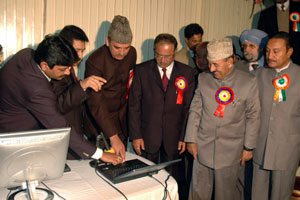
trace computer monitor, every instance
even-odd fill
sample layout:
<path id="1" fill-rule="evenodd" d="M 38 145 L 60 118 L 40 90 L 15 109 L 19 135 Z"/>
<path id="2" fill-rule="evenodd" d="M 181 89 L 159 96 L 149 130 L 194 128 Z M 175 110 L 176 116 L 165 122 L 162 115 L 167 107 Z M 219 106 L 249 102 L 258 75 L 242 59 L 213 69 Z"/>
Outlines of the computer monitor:
<path id="1" fill-rule="evenodd" d="M 71 128 L 59 128 L 57 129 L 47 129 L 28 131 L 5 133 L 0 133 L 0 187 L 6 188 L 24 185 L 25 183 L 34 184 L 45 180 L 58 178 L 63 175 L 66 160 Z"/>

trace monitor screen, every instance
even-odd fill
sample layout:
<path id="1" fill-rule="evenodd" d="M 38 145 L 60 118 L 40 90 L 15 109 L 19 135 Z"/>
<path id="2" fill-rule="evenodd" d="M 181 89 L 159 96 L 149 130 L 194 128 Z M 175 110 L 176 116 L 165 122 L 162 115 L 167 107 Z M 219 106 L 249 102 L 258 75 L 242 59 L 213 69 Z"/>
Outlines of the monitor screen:
<path id="1" fill-rule="evenodd" d="M 5 133 L 0 133 L 0 187 L 13 187 L 18 186 L 27 181 L 41 181 L 58 178 L 63 175 L 66 160 L 71 128 L 61 128 L 57 129 L 47 129 L 28 131 Z"/>

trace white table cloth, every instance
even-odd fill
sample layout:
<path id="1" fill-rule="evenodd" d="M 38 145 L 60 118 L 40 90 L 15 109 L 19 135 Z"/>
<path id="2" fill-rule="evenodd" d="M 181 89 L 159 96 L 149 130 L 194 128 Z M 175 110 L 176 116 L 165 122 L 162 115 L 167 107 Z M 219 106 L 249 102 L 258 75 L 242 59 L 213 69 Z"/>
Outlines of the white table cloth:
<path id="1" fill-rule="evenodd" d="M 61 178 L 54 180 L 49 180 L 44 182 L 46 185 L 68 200 L 121 200 L 126 199 L 122 195 L 103 180 L 95 174 L 95 170 L 89 166 L 89 160 L 84 160 L 80 161 L 74 160 L 68 160 L 67 162 L 71 169 L 71 171 L 64 174 Z M 113 185 L 124 193 L 127 198 L 131 200 L 156 200 L 163 199 L 164 193 L 164 187 L 150 176 L 137 179 Z M 169 194 L 167 199 L 178 200 L 178 187 L 174 178 L 171 176 L 167 182 Z M 163 169 L 159 173 L 153 176 L 165 185 L 165 181 L 169 174 Z M 151 164 L 151 162 L 134 154 L 126 152 L 126 159 L 129 160 L 138 158 L 146 163 Z M 9 191 L 6 189 L 0 189 L 0 199 L 5 199 Z M 54 200 L 59 200 L 60 198 L 56 194 Z"/>

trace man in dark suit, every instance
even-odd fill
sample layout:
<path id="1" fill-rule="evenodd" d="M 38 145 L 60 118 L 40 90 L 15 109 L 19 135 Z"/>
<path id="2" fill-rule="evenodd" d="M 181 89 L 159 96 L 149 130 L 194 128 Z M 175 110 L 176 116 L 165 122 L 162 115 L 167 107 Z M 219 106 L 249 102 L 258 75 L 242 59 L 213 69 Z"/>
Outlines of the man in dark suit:
<path id="1" fill-rule="evenodd" d="M 276 4 L 266 9 L 261 12 L 258 24 L 258 29 L 259 29 L 267 33 L 270 37 L 280 31 L 284 31 L 289 33 L 291 38 L 292 45 L 294 49 L 294 52 L 291 58 L 292 58 L 293 62 L 300 65 L 300 30 L 293 27 L 298 24 L 298 28 L 300 22 L 296 22 L 300 15 L 300 2 L 293 0 L 275 0 Z"/>
<path id="2" fill-rule="evenodd" d="M 88 42 L 88 38 L 82 29 L 76 26 L 72 25 L 68 25 L 63 28 L 59 35 L 68 41 L 72 45 L 80 59 L 78 62 L 73 64 L 70 71 L 70 75 L 65 76 L 65 78 L 61 80 L 57 80 L 53 79 L 51 82 L 53 87 L 53 90 L 57 97 L 59 112 L 63 114 L 69 124 L 80 134 L 84 135 L 83 124 L 83 116 L 85 115 L 84 102 L 88 96 L 89 90 L 86 90 L 89 88 L 97 92 L 101 90 L 102 86 L 106 81 L 106 80 L 100 77 L 92 75 L 88 77 L 83 80 L 79 80 L 77 74 L 77 69 L 78 65 L 82 59 L 85 48 L 85 43 Z M 69 149 L 68 159 L 81 157 L 77 155 L 73 151 Z"/>
<path id="3" fill-rule="evenodd" d="M 169 161 L 178 158 L 185 150 L 184 136 L 186 120 L 190 103 L 193 95 L 195 81 L 194 78 L 193 69 L 184 64 L 174 61 L 174 56 L 177 45 L 176 38 L 169 34 L 160 34 L 155 39 L 154 43 L 155 59 L 142 63 L 136 66 L 134 73 L 133 81 L 131 89 L 129 93 L 129 135 L 132 140 L 134 150 L 140 155 L 156 163 L 160 162 Z M 178 180 L 178 173 L 176 166 L 171 170 L 171 174 Z"/>
<path id="4" fill-rule="evenodd" d="M 69 66 L 79 60 L 76 52 L 72 46 L 65 40 L 58 36 L 47 36 L 38 46 L 35 51 L 29 48 L 21 50 L 15 55 L 5 64 L 0 73 L 0 132 L 24 131 L 26 130 L 45 129 L 58 128 L 70 126 L 66 122 L 65 118 L 58 112 L 56 102 L 56 97 L 49 82 L 53 79 L 60 80 L 70 74 Z M 120 161 L 119 157 L 113 154 L 106 156 L 102 156 L 102 152 L 95 154 L 96 150 L 96 146 L 86 141 L 82 135 L 72 128 L 70 140 L 70 148 L 82 158 L 100 158 L 104 160 L 115 164 Z"/>

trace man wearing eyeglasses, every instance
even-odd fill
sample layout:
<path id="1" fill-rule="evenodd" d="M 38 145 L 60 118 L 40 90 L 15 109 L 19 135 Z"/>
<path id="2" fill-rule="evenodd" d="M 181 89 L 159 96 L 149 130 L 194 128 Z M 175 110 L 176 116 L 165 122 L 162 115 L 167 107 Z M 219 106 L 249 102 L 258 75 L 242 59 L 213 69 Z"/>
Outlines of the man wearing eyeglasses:
<path id="1" fill-rule="evenodd" d="M 253 72 L 260 67 L 266 66 L 265 65 L 264 50 L 268 40 L 268 35 L 263 31 L 256 29 L 251 29 L 243 31 L 240 37 L 240 41 L 242 46 L 244 58 L 244 60 L 238 61 L 235 65 L 236 68 L 247 72 Z"/>
<path id="2" fill-rule="evenodd" d="M 173 160 L 179 157 L 185 150 L 184 136 L 186 120 L 190 104 L 193 94 L 195 81 L 194 78 L 193 69 L 184 64 L 174 61 L 174 57 L 177 45 L 176 38 L 169 34 L 159 34 L 155 39 L 154 43 L 155 59 L 139 64 L 135 68 L 132 86 L 129 95 L 129 136 L 132 141 L 133 147 L 137 154 L 142 156 L 156 163 Z M 178 166 L 174 166 L 169 170 L 176 180 L 178 180 Z"/>

